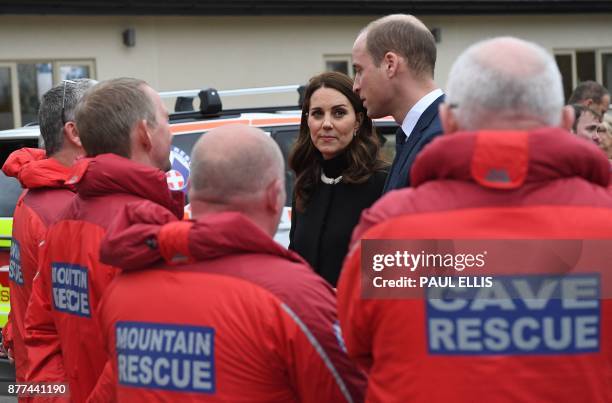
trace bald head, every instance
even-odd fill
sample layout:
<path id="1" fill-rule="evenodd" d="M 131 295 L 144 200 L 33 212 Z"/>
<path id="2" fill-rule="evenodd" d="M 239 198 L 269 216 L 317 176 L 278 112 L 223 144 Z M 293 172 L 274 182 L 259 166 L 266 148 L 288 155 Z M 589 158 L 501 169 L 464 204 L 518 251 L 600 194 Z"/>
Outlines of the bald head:
<path id="1" fill-rule="evenodd" d="M 244 125 L 233 125 L 222 127 L 212 130 L 201 137 L 195 145 L 192 153 L 191 180 L 191 197 L 214 201 L 220 203 L 231 203 L 237 199 L 248 198 L 254 194 L 262 191 L 273 181 L 277 179 L 284 180 L 284 170 L 282 154 L 276 143 L 261 130 Z"/>
<path id="2" fill-rule="evenodd" d="M 424 23 L 416 17 L 412 15 L 406 14 L 392 14 L 380 18 L 370 23 L 366 29 L 369 29 L 383 25 L 392 23 L 412 25 L 416 29 L 428 30 Z"/>
<path id="3" fill-rule="evenodd" d="M 201 136 L 194 147 L 192 153 L 189 197 L 191 201 L 193 217 L 224 211 L 235 211 L 243 213 L 267 233 L 271 235 L 275 233 L 285 201 L 284 172 L 284 161 L 279 148 L 275 142 L 261 130 L 244 125 L 231 125 L 215 129 Z"/>
<path id="4" fill-rule="evenodd" d="M 452 66 L 447 83 L 446 104 L 452 106 L 460 130 L 475 130 L 489 128 L 532 128 L 544 126 L 558 126 L 562 123 L 563 95 L 561 76 L 555 61 L 549 53 L 536 44 L 511 37 L 500 37 L 476 43 L 463 52 Z M 529 127 L 514 127 L 523 124 Z"/>
<path id="5" fill-rule="evenodd" d="M 511 37 L 501 37 L 482 42 L 478 45 L 474 46 L 472 50 L 472 56 L 474 61 L 485 67 L 499 71 L 502 74 L 515 78 L 528 77 L 539 74 L 545 70 L 549 56 L 542 48 L 532 43 Z M 517 57 L 520 57 L 520 63 L 517 63 Z"/>

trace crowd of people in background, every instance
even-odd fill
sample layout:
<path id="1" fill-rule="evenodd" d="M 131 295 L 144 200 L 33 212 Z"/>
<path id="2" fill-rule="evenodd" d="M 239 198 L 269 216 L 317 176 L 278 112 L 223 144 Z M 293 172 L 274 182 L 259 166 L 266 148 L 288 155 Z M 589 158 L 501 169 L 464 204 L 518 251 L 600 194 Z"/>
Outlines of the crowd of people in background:
<path id="1" fill-rule="evenodd" d="M 598 308 L 581 324 L 569 324 L 573 310 L 562 302 L 554 313 L 562 324 L 547 326 L 539 337 L 537 319 L 544 315 L 539 303 L 524 303 L 524 311 L 507 315 L 508 308 L 489 301 L 474 309 L 425 298 L 364 298 L 363 239 L 612 239 L 612 120 L 609 91 L 595 81 L 582 82 L 565 104 L 559 70 L 552 56 L 537 44 L 507 36 L 480 41 L 462 52 L 453 65 L 444 91 L 433 81 L 437 46 L 429 29 L 413 15 L 390 15 L 371 22 L 357 35 L 352 51 L 356 79 L 333 71 L 311 77 L 305 91 L 299 135 L 288 162 L 295 175 L 294 195 L 286 195 L 283 156 L 274 141 L 260 130 L 241 125 L 220 127 L 203 135 L 192 149 L 189 193 L 193 219 L 183 220 L 184 194 L 167 189 L 166 178 L 171 142 L 168 114 L 157 92 L 144 81 L 130 78 L 64 81 L 43 96 L 38 119 L 46 150 L 23 149 L 13 153 L 2 168 L 6 175 L 18 178 L 25 190 L 15 209 L 11 267 L 11 315 L 3 333 L 3 347 L 15 361 L 17 381 L 68 383 L 71 402 L 156 401 L 350 402 L 545 401 L 612 402 L 612 306 L 607 294 L 579 294 Z M 373 119 L 391 116 L 397 124 L 394 161 L 384 161 Z M 293 197 L 289 250 L 272 241 L 287 197 Z M 612 273 L 604 270 L 596 280 L 602 290 Z M 521 313 L 531 319 L 519 325 Z"/>
<path id="2" fill-rule="evenodd" d="M 610 101 L 610 95 L 607 89 L 600 84 L 594 81 L 586 81 L 579 84 L 573 92 L 568 101 L 569 104 L 574 108 L 575 116 L 575 120 L 572 130 L 574 134 L 593 142 L 601 148 L 612 161 L 612 150 L 610 146 L 612 142 L 612 133 L 610 122 L 612 119 L 612 114 L 608 113 Z"/>

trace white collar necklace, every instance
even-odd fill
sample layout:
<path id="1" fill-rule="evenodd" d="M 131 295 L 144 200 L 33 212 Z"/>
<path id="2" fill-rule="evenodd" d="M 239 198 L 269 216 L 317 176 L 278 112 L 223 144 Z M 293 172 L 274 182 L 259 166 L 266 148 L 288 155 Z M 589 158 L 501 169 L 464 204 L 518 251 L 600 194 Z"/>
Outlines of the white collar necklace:
<path id="1" fill-rule="evenodd" d="M 342 180 L 342 176 L 338 176 L 337 178 L 330 178 L 326 176 L 322 171 L 321 173 L 321 177 L 320 177 L 322 182 L 329 185 L 333 185 L 337 184 Z"/>

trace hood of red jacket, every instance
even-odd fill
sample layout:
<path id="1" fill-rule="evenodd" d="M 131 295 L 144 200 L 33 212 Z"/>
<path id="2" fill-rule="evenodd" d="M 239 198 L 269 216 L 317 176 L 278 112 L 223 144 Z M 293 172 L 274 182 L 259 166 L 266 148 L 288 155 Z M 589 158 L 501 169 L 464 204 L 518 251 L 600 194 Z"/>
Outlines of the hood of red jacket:
<path id="1" fill-rule="evenodd" d="M 20 182 L 23 188 L 33 189 L 34 188 L 50 188 L 67 187 L 65 183 L 71 173 L 71 168 L 63 165 L 53 158 L 47 158 L 44 150 L 33 148 L 23 148 L 10 154 L 2 167 L 2 171 L 8 176 L 17 178 Z"/>
<path id="2" fill-rule="evenodd" d="M 531 132 L 521 131 L 488 131 L 457 133 L 440 136 L 424 149 L 417 159 L 411 172 L 411 185 L 416 187 L 428 181 L 441 180 L 450 180 L 473 181 L 485 187 L 500 189 L 515 189 L 526 183 L 547 180 L 551 180 L 577 176 L 601 186 L 608 186 L 610 178 L 610 165 L 604 153 L 595 145 L 560 128 L 543 128 Z"/>
<path id="3" fill-rule="evenodd" d="M 92 158 L 83 159 L 76 163 L 71 173 L 70 178 L 66 183 L 74 186 L 79 196 L 86 198 L 118 193 L 124 193 L 137 196 L 154 202 L 163 206 L 177 216 L 182 218 L 184 214 L 184 196 L 182 192 L 173 192 L 168 189 L 165 173 L 160 170 L 128 159 L 114 154 L 102 154 Z"/>
<path id="4" fill-rule="evenodd" d="M 229 212 L 207 215 L 196 220 L 180 221 L 164 208 L 149 201 L 140 201 L 126 205 L 108 228 L 101 245 L 100 260 L 104 263 L 127 270 L 134 270 L 149 267 L 161 262 L 172 263 L 203 261 L 230 255 L 253 253 L 275 255 L 291 261 L 305 264 L 301 257 L 278 244 L 245 216 L 238 212 Z"/>

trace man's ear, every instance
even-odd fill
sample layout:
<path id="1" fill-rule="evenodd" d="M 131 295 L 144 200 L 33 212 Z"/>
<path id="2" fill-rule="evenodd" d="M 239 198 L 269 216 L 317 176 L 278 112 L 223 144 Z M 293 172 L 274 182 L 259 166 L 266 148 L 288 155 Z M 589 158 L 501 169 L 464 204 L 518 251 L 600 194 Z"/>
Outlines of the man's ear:
<path id="1" fill-rule="evenodd" d="M 135 131 L 135 142 L 139 147 L 147 152 L 148 152 L 153 148 L 152 136 L 147 124 L 147 120 L 141 120 L 136 124 Z"/>
<path id="2" fill-rule="evenodd" d="M 266 189 L 265 193 L 265 197 L 266 209 L 276 214 L 282 209 L 286 201 L 286 197 L 283 183 L 281 179 L 276 179 L 270 183 Z"/>
<path id="3" fill-rule="evenodd" d="M 73 121 L 67 121 L 64 126 L 64 137 L 67 142 L 78 148 L 82 148 L 82 144 L 80 138 L 76 125 Z"/>
<path id="4" fill-rule="evenodd" d="M 384 56 L 382 62 L 383 65 L 388 78 L 394 77 L 398 72 L 400 64 L 401 58 L 397 53 L 391 52 L 387 52 Z"/>
<path id="5" fill-rule="evenodd" d="M 574 122 L 575 120 L 575 112 L 573 107 L 569 105 L 567 105 L 562 108 L 560 127 L 561 127 L 569 131 L 572 131 Z"/>
<path id="6" fill-rule="evenodd" d="M 455 114 L 449 104 L 445 103 L 441 103 L 439 106 L 439 114 L 444 134 L 450 134 L 459 131 L 459 128 Z"/>

